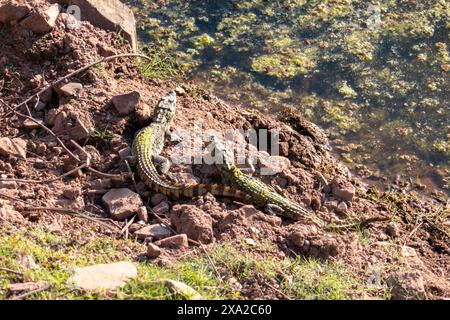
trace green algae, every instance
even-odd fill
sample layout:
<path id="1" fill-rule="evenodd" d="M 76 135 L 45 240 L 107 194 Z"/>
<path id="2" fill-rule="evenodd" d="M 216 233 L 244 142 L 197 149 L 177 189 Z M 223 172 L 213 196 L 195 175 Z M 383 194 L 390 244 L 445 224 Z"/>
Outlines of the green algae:
<path id="1" fill-rule="evenodd" d="M 191 77 L 229 101 L 236 101 L 264 111 L 275 112 L 283 104 L 294 106 L 309 119 L 323 126 L 338 148 L 358 141 L 364 146 L 350 152 L 355 165 L 360 159 L 371 171 L 389 174 L 415 170 L 425 176 L 438 170 L 448 170 L 447 120 L 449 116 L 448 100 L 450 61 L 448 47 L 450 4 L 443 0 L 404 1 L 390 0 L 373 1 L 351 0 L 292 0 L 276 1 L 248 0 L 220 2 L 207 2 L 165 0 L 158 3 L 139 0 L 141 38 L 144 42 L 158 47 L 165 52 L 171 51 Z M 405 164 L 405 159 L 416 159 L 414 163 Z M 442 179 L 438 184 L 444 186 Z"/>

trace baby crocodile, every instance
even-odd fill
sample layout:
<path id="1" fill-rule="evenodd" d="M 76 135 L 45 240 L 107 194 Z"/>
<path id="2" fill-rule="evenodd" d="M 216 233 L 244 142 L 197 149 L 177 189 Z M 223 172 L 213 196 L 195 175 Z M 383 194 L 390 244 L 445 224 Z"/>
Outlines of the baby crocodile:
<path id="1" fill-rule="evenodd" d="M 219 170 L 224 180 L 230 183 L 232 187 L 245 193 L 250 196 L 251 203 L 257 207 L 269 213 L 282 216 L 296 220 L 306 220 L 322 226 L 323 222 L 298 204 L 281 195 L 271 187 L 263 182 L 255 178 L 245 174 L 235 165 L 233 155 L 217 137 L 212 137 L 216 158 L 221 159 L 222 163 L 216 162 L 216 166 Z"/>
<path id="2" fill-rule="evenodd" d="M 170 92 L 167 96 L 163 97 L 158 104 L 155 110 L 152 123 L 138 132 L 134 140 L 132 148 L 132 158 L 134 163 L 137 167 L 138 174 L 146 185 L 153 190 L 175 199 L 184 198 L 191 198 L 199 195 L 203 195 L 209 192 L 217 196 L 225 196 L 232 197 L 246 201 L 250 200 L 248 195 L 239 190 L 234 190 L 229 186 L 218 184 L 205 184 L 183 185 L 171 182 L 174 180 L 168 173 L 170 166 L 170 161 L 166 158 L 160 155 L 163 148 L 166 136 L 168 134 L 176 112 L 176 92 Z"/>
<path id="3" fill-rule="evenodd" d="M 216 165 L 225 180 L 229 182 L 232 186 L 221 184 L 206 184 L 182 185 L 170 182 L 161 176 L 171 177 L 167 174 L 170 166 L 170 161 L 160 155 L 163 148 L 166 135 L 169 131 L 176 111 L 176 92 L 170 92 L 167 96 L 163 97 L 156 107 L 152 123 L 138 132 L 134 141 L 132 149 L 133 158 L 137 166 L 138 173 L 145 184 L 153 190 L 164 194 L 172 198 L 177 199 L 184 197 L 190 198 L 208 193 L 218 196 L 232 197 L 253 204 L 269 213 L 284 216 L 296 220 L 309 220 L 317 223 L 317 219 L 304 208 L 282 196 L 260 180 L 246 175 L 236 167 L 230 153 L 218 139 L 213 137 L 213 145 L 216 155 L 224 159 L 223 163 L 217 162 Z"/>

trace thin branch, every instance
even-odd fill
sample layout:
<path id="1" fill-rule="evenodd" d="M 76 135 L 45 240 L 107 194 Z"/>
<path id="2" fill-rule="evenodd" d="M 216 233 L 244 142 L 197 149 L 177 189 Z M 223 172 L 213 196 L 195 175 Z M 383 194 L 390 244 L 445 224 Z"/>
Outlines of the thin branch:
<path id="1" fill-rule="evenodd" d="M 5 271 L 5 272 L 14 274 L 18 275 L 23 276 L 23 273 L 18 271 L 13 270 L 8 268 L 2 267 L 0 267 L 0 271 Z"/>
<path id="2" fill-rule="evenodd" d="M 57 177 L 51 179 L 43 180 L 32 180 L 24 179 L 4 178 L 0 178 L 0 181 L 6 181 L 23 183 L 40 184 L 47 184 L 64 178 L 88 166 L 87 165 L 86 163 L 84 163 L 79 166 Z"/>
<path id="3" fill-rule="evenodd" d="M 47 290 L 52 287 L 50 286 L 52 285 L 47 284 L 46 285 L 42 287 L 25 293 L 11 297 L 9 300 L 22 300 L 29 296 L 33 295 L 40 292 Z"/>

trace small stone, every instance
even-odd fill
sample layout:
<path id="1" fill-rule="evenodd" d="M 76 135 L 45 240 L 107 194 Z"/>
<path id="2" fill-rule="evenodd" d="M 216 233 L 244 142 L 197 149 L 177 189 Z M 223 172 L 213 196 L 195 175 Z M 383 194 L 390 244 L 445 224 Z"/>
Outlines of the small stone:
<path id="1" fill-rule="evenodd" d="M 340 202 L 337 207 L 337 212 L 342 214 L 346 214 L 348 209 L 348 207 L 346 203 L 344 202 Z"/>
<path id="2" fill-rule="evenodd" d="M 397 238 L 399 235 L 399 229 L 397 224 L 393 222 L 392 222 L 386 227 L 386 231 L 387 235 L 388 235 L 393 238 Z"/>
<path id="3" fill-rule="evenodd" d="M 321 206 L 321 198 L 318 196 L 314 196 L 316 197 L 312 197 L 311 202 L 311 208 L 314 210 L 319 210 Z"/>
<path id="4" fill-rule="evenodd" d="M 280 155 L 284 157 L 288 157 L 289 155 L 289 143 L 287 142 L 280 142 L 279 145 L 279 149 Z"/>
<path id="5" fill-rule="evenodd" d="M 350 202 L 352 201 L 356 191 L 354 186 L 351 183 L 340 177 L 336 177 L 331 183 L 331 187 L 333 195 L 343 200 L 344 201 Z"/>
<path id="6" fill-rule="evenodd" d="M 155 193 L 151 198 L 151 202 L 153 206 L 157 206 L 159 204 L 164 201 L 167 201 L 168 199 L 166 195 L 159 193 Z"/>
<path id="7" fill-rule="evenodd" d="M 166 238 L 171 236 L 172 232 L 168 227 L 163 224 L 155 224 L 153 225 L 148 225 L 136 231 L 134 234 L 139 240 L 145 240 L 146 238 L 150 238 L 153 240 L 158 240 Z"/>
<path id="8" fill-rule="evenodd" d="M 147 257 L 151 258 L 155 258 L 159 257 L 162 253 L 162 252 L 161 248 L 160 248 L 154 244 L 150 243 L 149 243 L 147 247 Z"/>
<path id="9" fill-rule="evenodd" d="M 394 272 L 388 277 L 387 282 L 388 286 L 392 289 L 391 292 L 392 296 L 391 299 L 396 300 L 405 300 L 422 299 L 425 295 L 425 291 L 423 279 L 421 272 L 417 270 L 407 272 Z"/>
<path id="10" fill-rule="evenodd" d="M 291 165 L 290 161 L 288 158 L 280 156 L 275 156 L 265 157 L 265 153 L 263 153 L 262 152 L 263 156 L 259 156 L 259 159 L 261 163 L 261 175 L 271 175 L 282 172 L 289 168 Z"/>
<path id="11" fill-rule="evenodd" d="M 140 100 L 140 93 L 136 91 L 134 91 L 129 93 L 121 95 L 116 96 L 112 98 L 112 103 L 116 109 L 118 111 L 119 115 L 124 116 L 128 115 L 134 111 Z"/>
<path id="12" fill-rule="evenodd" d="M 75 269 L 75 275 L 69 278 L 68 282 L 72 283 L 77 288 L 88 291 L 98 291 L 118 289 L 125 286 L 128 280 L 137 278 L 138 272 L 134 264 L 130 262 L 116 262 L 118 263 L 105 264 L 101 264 Z"/>
<path id="13" fill-rule="evenodd" d="M 249 228 L 250 233 L 254 235 L 259 235 L 260 233 L 260 231 L 256 228 L 252 226 L 252 227 Z"/>
<path id="14" fill-rule="evenodd" d="M 180 86 L 177 86 L 175 89 L 175 91 L 178 96 L 182 96 L 186 94 L 186 93 L 185 89 Z"/>
<path id="15" fill-rule="evenodd" d="M 159 281 L 166 286 L 175 293 L 182 296 L 186 299 L 193 300 L 201 300 L 202 296 L 195 290 L 191 287 L 181 282 L 173 280 L 167 279 L 163 279 Z"/>
<path id="16" fill-rule="evenodd" d="M 164 247 L 176 249 L 186 248 L 189 246 L 188 242 L 188 238 L 186 234 L 179 234 L 181 235 L 177 235 L 157 241 L 155 244 L 161 247 Z"/>
<path id="17" fill-rule="evenodd" d="M 132 154 L 132 151 L 130 147 L 125 147 L 127 148 L 120 149 L 118 153 L 121 160 L 124 161 L 128 159 Z"/>
<path id="18" fill-rule="evenodd" d="M 47 282 L 43 281 L 40 281 L 36 282 L 29 282 L 19 283 L 9 284 L 7 287 L 9 294 L 14 295 L 25 292 L 30 291 L 38 290 L 44 288 L 48 286 Z"/>
<path id="19" fill-rule="evenodd" d="M 27 145 L 26 141 L 20 138 L 13 138 L 13 139 L 6 137 L 2 137 L 4 138 L 0 138 L 0 156 L 5 156 L 5 157 L 9 156 L 16 157 L 24 159 L 26 159 L 26 153 Z"/>
<path id="20" fill-rule="evenodd" d="M 32 30 L 33 32 L 38 33 L 46 33 L 50 31 L 54 28 L 56 24 L 56 20 L 60 12 L 59 4 L 53 4 L 44 11 L 37 10 L 33 12 L 21 22 L 21 25 Z"/>
<path id="21" fill-rule="evenodd" d="M 245 241 L 246 244 L 250 246 L 256 246 L 256 242 L 252 239 L 250 238 L 246 238 Z"/>
<path id="22" fill-rule="evenodd" d="M 104 178 L 106 179 L 97 179 L 90 182 L 90 187 L 93 189 L 110 189 L 112 186 L 112 180 L 108 178 Z"/>
<path id="23" fill-rule="evenodd" d="M 77 94 L 83 89 L 83 85 L 80 83 L 71 82 L 71 83 L 64 84 L 64 85 L 56 89 L 57 93 L 61 96 L 67 96 L 67 97 L 79 95 Z"/>
<path id="24" fill-rule="evenodd" d="M 170 208 L 168 202 L 164 201 L 165 202 L 162 202 L 156 206 L 152 208 L 153 212 L 157 214 L 164 214 L 168 213 Z"/>
<path id="25" fill-rule="evenodd" d="M 36 129 L 41 127 L 40 124 L 42 125 L 44 121 L 38 120 L 37 123 L 34 121 L 29 119 L 25 119 L 22 125 L 24 128 L 29 130 Z"/>
<path id="26" fill-rule="evenodd" d="M 137 213 L 143 205 L 141 198 L 138 194 L 130 190 L 125 188 L 119 189 L 111 189 L 108 193 L 104 195 L 102 199 L 106 206 L 109 212 L 113 218 L 119 220 L 123 220 L 128 218 Z"/>
<path id="27" fill-rule="evenodd" d="M 65 189 L 63 192 L 63 196 L 68 199 L 74 200 L 81 196 L 82 192 L 80 188 L 68 188 L 70 189 Z"/>
<path id="28" fill-rule="evenodd" d="M 17 189 L 17 182 L 13 181 L 0 181 L 0 189 Z"/>
<path id="29" fill-rule="evenodd" d="M 28 4 L 24 3 L 21 3 L 17 1 L 10 1 L 7 3 L 5 3 L 0 6 L 0 23 L 12 25 L 16 24 L 20 20 L 24 17 L 31 12 L 32 7 Z"/>
<path id="30" fill-rule="evenodd" d="M 328 185 L 328 181 L 326 179 L 322 174 L 323 173 L 317 172 L 316 175 L 318 181 L 321 186 L 323 186 Z"/>
<path id="31" fill-rule="evenodd" d="M 170 217 L 171 222 L 179 233 L 186 234 L 189 238 L 202 243 L 206 244 L 212 242 L 213 238 L 213 220 L 210 215 L 205 212 L 197 207 L 192 205 L 177 205 L 173 207 Z"/>
<path id="32" fill-rule="evenodd" d="M 145 206 L 141 206 L 143 207 L 140 207 L 137 213 L 138 219 L 141 221 L 148 222 L 148 212 Z"/>

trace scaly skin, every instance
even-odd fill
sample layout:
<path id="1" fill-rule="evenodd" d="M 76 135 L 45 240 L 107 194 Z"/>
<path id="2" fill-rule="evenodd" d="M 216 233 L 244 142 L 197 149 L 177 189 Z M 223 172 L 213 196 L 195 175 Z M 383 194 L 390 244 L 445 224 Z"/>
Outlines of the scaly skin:
<path id="1" fill-rule="evenodd" d="M 269 212 L 295 220 L 307 220 L 323 227 L 323 222 L 298 204 L 277 193 L 273 188 L 261 181 L 242 172 L 234 163 L 233 157 L 230 153 L 218 139 L 213 136 L 213 142 L 215 146 L 215 152 L 219 154 L 223 160 L 223 163 L 216 163 L 216 167 L 220 170 L 223 178 L 231 183 L 232 187 L 245 193 L 250 196 L 251 202 L 257 207 Z"/>
<path id="2" fill-rule="evenodd" d="M 230 182 L 231 186 L 220 184 L 197 184 L 188 186 L 173 184 L 162 178 L 155 166 L 154 159 L 158 158 L 164 146 L 165 134 L 169 130 L 176 112 L 176 92 L 171 92 L 160 101 L 155 111 L 154 120 L 150 125 L 139 131 L 133 143 L 133 157 L 136 162 L 138 173 L 145 184 L 156 192 L 162 193 L 172 198 L 177 199 L 185 197 L 190 198 L 210 192 L 214 195 L 232 197 L 254 205 L 268 212 L 296 220 L 308 220 L 319 225 L 319 220 L 302 207 L 277 193 L 269 186 L 257 179 L 246 175 L 234 165 L 234 162 L 228 151 L 218 139 L 212 138 L 216 153 L 222 154 L 225 163 L 215 163 L 224 179 Z"/>
<path id="3" fill-rule="evenodd" d="M 148 126 L 138 132 L 133 143 L 132 154 L 135 161 L 139 175 L 144 183 L 153 190 L 175 199 L 183 198 L 191 198 L 199 195 L 203 195 L 209 192 L 217 196 L 223 196 L 232 197 L 246 201 L 249 201 L 249 196 L 239 190 L 235 190 L 228 186 L 220 184 L 198 184 L 185 186 L 171 183 L 161 177 L 155 165 L 154 159 L 159 157 L 163 148 L 166 134 L 169 130 L 176 112 L 176 92 L 172 92 L 162 98 L 155 110 L 154 121 Z"/>

